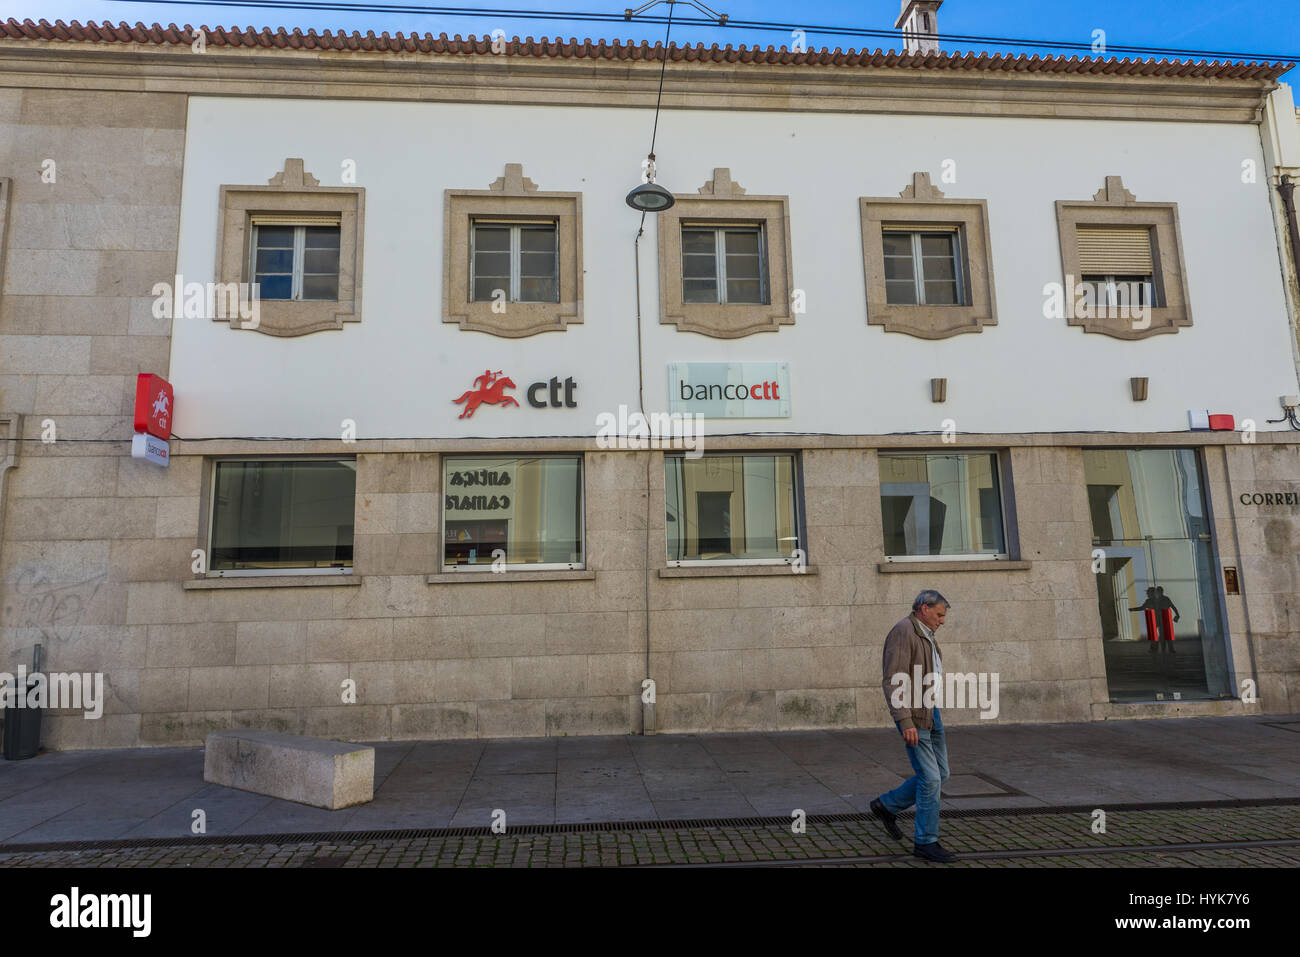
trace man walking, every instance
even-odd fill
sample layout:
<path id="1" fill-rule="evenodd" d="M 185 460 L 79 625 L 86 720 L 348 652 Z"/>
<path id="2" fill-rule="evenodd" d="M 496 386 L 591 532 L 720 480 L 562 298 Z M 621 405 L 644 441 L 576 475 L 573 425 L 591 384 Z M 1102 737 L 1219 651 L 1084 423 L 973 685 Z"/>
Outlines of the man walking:
<path id="1" fill-rule="evenodd" d="M 952 862 L 957 856 L 939 845 L 938 838 L 941 785 L 949 776 L 945 735 L 938 708 L 911 707 L 930 685 L 913 690 L 916 675 L 934 674 L 934 688 L 942 689 L 942 663 L 934 632 L 944 623 L 949 604 L 936 590 L 926 589 L 916 597 L 909 616 L 895 625 L 887 635 L 883 653 L 883 688 L 891 716 L 904 740 L 909 758 L 915 774 L 899 786 L 871 801 L 870 808 L 892 838 L 902 840 L 902 834 L 894 821 L 897 814 L 915 804 L 914 856 L 937 862 Z M 906 694 L 895 697 L 899 684 L 894 677 L 900 674 L 907 676 Z"/>

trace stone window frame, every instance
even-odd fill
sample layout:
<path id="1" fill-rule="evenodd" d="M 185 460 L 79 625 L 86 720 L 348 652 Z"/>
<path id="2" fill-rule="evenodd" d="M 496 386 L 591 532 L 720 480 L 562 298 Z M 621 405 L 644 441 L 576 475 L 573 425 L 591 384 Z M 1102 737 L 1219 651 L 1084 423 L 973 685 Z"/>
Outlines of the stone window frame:
<path id="1" fill-rule="evenodd" d="M 8 472 L 19 465 L 22 450 L 24 415 L 17 413 L 2 413 L 0 417 L 0 549 L 3 549 L 6 494 L 8 483 Z"/>
<path id="2" fill-rule="evenodd" d="M 1104 186 L 1088 201 L 1059 200 L 1055 202 L 1061 258 L 1065 313 L 1069 326 L 1082 326 L 1085 333 L 1099 333 L 1126 340 L 1139 340 L 1155 335 L 1174 333 L 1193 324 L 1176 202 L 1138 202 L 1135 195 L 1124 187 L 1121 176 L 1106 176 Z M 1161 306 L 1151 308 L 1149 319 L 1136 324 L 1132 318 L 1119 319 L 1099 316 L 1075 317 L 1074 284 L 1082 282 L 1076 228 L 1080 225 L 1110 225 L 1145 226 L 1152 229 L 1154 281 Z"/>
<path id="3" fill-rule="evenodd" d="M 931 184 L 928 172 L 913 172 L 913 182 L 895 197 L 859 197 L 868 325 L 884 326 L 884 332 L 897 332 L 924 339 L 942 339 L 965 333 L 977 333 L 997 323 L 997 314 L 987 200 L 950 198 Z M 884 270 L 883 227 L 888 223 L 921 229 L 926 226 L 957 230 L 967 305 L 888 304 Z"/>
<path id="4" fill-rule="evenodd" d="M 188 582 L 191 587 L 194 582 L 232 582 L 251 587 L 272 586 L 302 582 L 324 584 L 329 580 L 344 578 L 359 582 L 363 571 L 358 565 L 355 543 L 360 492 L 354 488 L 353 517 L 354 548 L 352 565 L 344 567 L 287 567 L 271 569 L 229 569 L 215 570 L 209 567 Z M 332 461 L 351 462 L 359 473 L 359 454 L 283 454 L 235 453 L 204 456 L 201 467 L 198 547 L 203 551 L 206 562 L 211 560 L 216 493 L 216 471 L 220 463 L 262 461 L 279 463 Z"/>
<path id="5" fill-rule="evenodd" d="M 311 216 L 338 215 L 340 227 L 339 283 L 337 300 L 288 301 L 259 299 L 257 321 L 241 321 L 239 317 L 213 316 L 213 321 L 229 322 L 231 329 L 252 329 L 271 336 L 294 337 L 325 330 L 342 330 L 344 323 L 361 321 L 364 214 L 364 187 L 321 187 L 317 178 L 304 170 L 301 158 L 287 158 L 283 170 L 271 178 L 265 186 L 221 185 L 217 251 L 217 281 L 221 283 L 252 283 L 252 219 L 258 213 Z"/>
<path id="6" fill-rule="evenodd" d="M 694 194 L 674 194 L 675 205 L 657 214 L 660 300 L 660 324 L 676 326 L 679 331 L 698 333 L 717 338 L 739 338 L 761 332 L 774 332 L 795 322 L 791 299 L 793 282 L 788 195 L 751 195 L 732 179 L 729 168 L 714 168 L 713 177 Z M 684 303 L 682 284 L 682 223 L 719 226 L 757 223 L 762 227 L 764 264 L 767 278 L 768 302 L 763 304 Z"/>
<path id="7" fill-rule="evenodd" d="M 4 277 L 7 246 L 7 237 L 10 205 L 11 207 L 12 177 L 0 177 L 0 292 L 4 287 Z"/>
<path id="8" fill-rule="evenodd" d="M 582 196 L 581 192 L 543 191 L 522 173 L 522 164 L 512 162 L 486 190 L 444 190 L 442 322 L 456 324 L 463 330 L 482 332 L 508 338 L 521 338 L 545 332 L 565 331 L 569 325 L 583 323 Z M 506 222 L 547 221 L 556 223 L 559 285 L 559 302 L 506 302 L 504 311 L 493 310 L 496 303 L 489 301 L 475 302 L 470 299 L 470 230 L 473 220 L 496 220 Z"/>

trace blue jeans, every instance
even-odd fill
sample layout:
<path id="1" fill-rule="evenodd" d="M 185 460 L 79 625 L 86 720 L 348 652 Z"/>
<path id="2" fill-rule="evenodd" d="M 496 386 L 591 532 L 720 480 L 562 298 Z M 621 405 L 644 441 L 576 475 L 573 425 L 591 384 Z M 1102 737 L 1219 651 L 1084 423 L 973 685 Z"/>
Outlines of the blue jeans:
<path id="1" fill-rule="evenodd" d="M 896 814 L 916 804 L 914 844 L 925 844 L 937 842 L 938 838 L 941 784 L 949 778 L 945 732 L 940 719 L 939 708 L 933 709 L 933 729 L 928 731 L 918 727 L 918 742 L 916 746 L 905 745 L 915 774 L 896 788 L 880 796 L 879 800 L 887 811 Z M 902 731 L 899 722 L 895 722 L 901 737 Z"/>

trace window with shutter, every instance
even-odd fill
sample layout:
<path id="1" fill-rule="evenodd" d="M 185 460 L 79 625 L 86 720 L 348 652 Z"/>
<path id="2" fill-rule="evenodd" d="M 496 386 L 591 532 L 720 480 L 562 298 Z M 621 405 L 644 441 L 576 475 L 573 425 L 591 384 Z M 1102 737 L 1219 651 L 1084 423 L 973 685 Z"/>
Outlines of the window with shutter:
<path id="1" fill-rule="evenodd" d="M 1096 305 L 1105 307 L 1120 306 L 1154 306 L 1158 302 L 1150 227 L 1144 226 L 1080 225 L 1076 226 L 1081 282 L 1093 287 Z"/>
<path id="2" fill-rule="evenodd" d="M 1085 332 L 1132 340 L 1176 332 L 1192 322 L 1186 267 L 1182 247 L 1177 203 L 1141 201 L 1124 186 L 1121 176 L 1109 175 L 1090 200 L 1056 200 L 1065 308 L 1061 312 L 1070 325 L 1082 327 Z"/>
<path id="3" fill-rule="evenodd" d="M 1154 275 L 1150 227 L 1142 227 L 1081 225 L 1076 226 L 1080 267 L 1082 275 Z"/>

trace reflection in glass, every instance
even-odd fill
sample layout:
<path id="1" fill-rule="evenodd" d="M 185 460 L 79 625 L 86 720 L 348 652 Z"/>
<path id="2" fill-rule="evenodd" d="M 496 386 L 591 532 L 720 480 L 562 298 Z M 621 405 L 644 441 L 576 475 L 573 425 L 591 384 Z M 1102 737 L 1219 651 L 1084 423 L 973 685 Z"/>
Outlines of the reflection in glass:
<path id="1" fill-rule="evenodd" d="M 1193 449 L 1093 450 L 1083 450 L 1094 546 L 1103 567 L 1096 576 L 1109 691 L 1114 701 L 1232 697 L 1208 515 L 1196 453 Z"/>
<path id="2" fill-rule="evenodd" d="M 550 565 L 580 565 L 583 561 L 582 536 L 582 487 L 579 457 L 508 458 L 446 458 L 443 477 L 444 519 L 444 562 L 445 566 L 490 565 L 499 557 L 509 564 Z"/>
<path id="3" fill-rule="evenodd" d="M 325 567 L 351 567 L 352 561 L 354 516 L 355 466 L 354 461 L 218 461 L 215 470 L 210 569 L 215 570 Z"/>
<path id="4" fill-rule="evenodd" d="M 788 560 L 799 545 L 796 523 L 794 456 L 790 455 L 709 455 L 696 460 L 673 455 L 665 458 L 667 555 L 669 562 L 703 560 Z"/>
<path id="5" fill-rule="evenodd" d="M 885 554 L 893 557 L 989 554 L 1006 553 L 996 454 L 989 453 L 941 455 L 913 454 L 879 454 L 879 467 Z"/>

